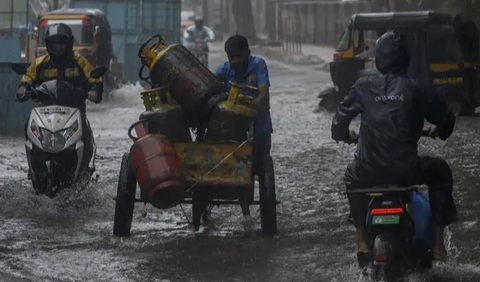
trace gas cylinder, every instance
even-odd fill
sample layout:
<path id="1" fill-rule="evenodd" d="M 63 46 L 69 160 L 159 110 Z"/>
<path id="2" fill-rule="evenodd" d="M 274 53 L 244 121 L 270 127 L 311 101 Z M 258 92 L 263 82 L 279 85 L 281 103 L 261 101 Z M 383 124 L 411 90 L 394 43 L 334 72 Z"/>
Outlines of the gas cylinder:
<path id="1" fill-rule="evenodd" d="M 227 101 L 221 102 L 216 105 L 211 115 L 205 136 L 205 141 L 210 142 L 229 142 L 240 143 L 246 140 L 248 136 L 249 125 L 256 119 L 256 112 L 253 100 L 258 90 L 254 87 L 230 82 L 231 88 Z"/>
<path id="2" fill-rule="evenodd" d="M 156 88 L 142 92 L 141 95 L 144 102 L 146 111 L 141 114 L 139 118 L 141 120 L 146 120 L 146 132 L 150 134 L 157 133 L 165 135 L 173 142 L 188 142 L 192 141 L 192 137 L 190 131 L 184 112 L 181 106 L 176 103 L 172 98 L 168 87 L 164 87 L 160 88 Z"/>
<path id="3" fill-rule="evenodd" d="M 187 186 L 183 168 L 173 145 L 169 140 L 167 136 L 158 134 L 149 134 L 137 140 L 132 146 L 130 150 L 131 161 L 141 190 L 141 198 L 143 202 L 148 202 L 153 206 L 159 209 L 166 209 L 174 206 L 182 202 L 185 198 Z"/>
<path id="4" fill-rule="evenodd" d="M 139 56 L 143 64 L 149 68 L 149 75 L 152 83 L 156 86 L 169 86 L 172 97 L 184 110 L 187 118 L 193 127 L 197 127 L 207 123 L 208 115 L 213 108 L 208 108 L 210 98 L 224 91 L 223 83 L 207 68 L 189 51 L 183 46 L 176 44 L 166 46 L 163 42 L 160 35 L 155 35 L 146 41 L 141 47 L 139 51 Z M 155 38 L 159 38 L 159 42 L 151 46 L 147 44 Z"/>

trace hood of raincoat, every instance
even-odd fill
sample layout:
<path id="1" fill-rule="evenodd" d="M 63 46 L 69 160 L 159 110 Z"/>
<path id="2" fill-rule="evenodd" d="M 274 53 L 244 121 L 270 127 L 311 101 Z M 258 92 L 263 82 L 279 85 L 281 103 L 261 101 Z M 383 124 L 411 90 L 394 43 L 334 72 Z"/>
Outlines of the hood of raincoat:
<path id="1" fill-rule="evenodd" d="M 409 49 L 408 42 L 405 36 L 401 34 L 394 31 L 388 31 L 377 40 L 375 61 L 377 69 L 384 74 L 403 74 L 407 73 L 410 63 L 410 54 Z"/>

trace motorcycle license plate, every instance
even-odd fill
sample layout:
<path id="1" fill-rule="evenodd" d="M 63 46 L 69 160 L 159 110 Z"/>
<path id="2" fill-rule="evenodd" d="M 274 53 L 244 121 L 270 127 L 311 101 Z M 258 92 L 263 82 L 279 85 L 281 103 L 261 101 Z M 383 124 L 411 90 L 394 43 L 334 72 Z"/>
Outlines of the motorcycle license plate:
<path id="1" fill-rule="evenodd" d="M 377 225 L 384 225 L 399 224 L 400 219 L 400 215 L 383 215 L 379 216 L 372 216 L 372 224 Z"/>
<path id="2" fill-rule="evenodd" d="M 39 109 L 39 112 L 43 114 L 61 113 L 70 113 L 71 111 L 72 110 L 68 107 L 56 106 L 48 106 L 50 107 L 46 107 Z"/>

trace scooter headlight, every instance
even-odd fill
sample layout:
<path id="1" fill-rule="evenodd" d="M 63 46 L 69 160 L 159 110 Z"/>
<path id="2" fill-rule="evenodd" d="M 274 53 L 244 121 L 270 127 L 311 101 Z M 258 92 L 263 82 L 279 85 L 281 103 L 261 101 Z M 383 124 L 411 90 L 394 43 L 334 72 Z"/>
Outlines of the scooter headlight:
<path id="1" fill-rule="evenodd" d="M 30 129 L 34 136 L 41 141 L 42 139 L 42 135 L 41 130 L 37 124 L 36 124 L 35 120 L 32 120 L 31 124 Z"/>
<path id="2" fill-rule="evenodd" d="M 60 131 L 56 133 L 53 133 L 43 128 L 41 128 L 41 134 L 43 135 L 43 139 L 41 140 L 43 148 L 50 151 L 57 151 L 62 150 L 66 142 L 64 137 L 63 135 L 64 131 Z"/>
<path id="3" fill-rule="evenodd" d="M 68 129 L 61 131 L 63 137 L 66 143 L 78 130 L 79 126 L 78 120 L 76 120 Z"/>

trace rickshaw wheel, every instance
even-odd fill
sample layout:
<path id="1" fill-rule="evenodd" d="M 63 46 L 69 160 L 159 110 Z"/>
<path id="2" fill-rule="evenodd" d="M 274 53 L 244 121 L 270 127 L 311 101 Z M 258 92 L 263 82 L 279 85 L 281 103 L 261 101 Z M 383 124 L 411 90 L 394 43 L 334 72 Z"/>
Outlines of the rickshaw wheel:
<path id="1" fill-rule="evenodd" d="M 136 176 L 130 162 L 130 157 L 128 153 L 125 153 L 122 158 L 118 183 L 114 221 L 114 228 L 113 232 L 114 236 L 125 237 L 130 235 L 132 221 L 135 202 L 136 186 Z"/>
<path id="2" fill-rule="evenodd" d="M 274 236 L 277 232 L 277 222 L 276 205 L 277 203 L 276 198 L 274 168 L 273 164 L 273 160 L 271 156 L 268 155 L 263 157 L 263 172 L 259 176 L 259 185 L 260 205 L 261 223 L 262 233 L 267 236 Z"/>
<path id="3" fill-rule="evenodd" d="M 467 116 L 474 116 L 475 114 L 475 110 L 476 110 L 475 106 L 473 106 L 471 102 L 467 100 L 465 100 L 461 108 L 460 115 Z"/>

